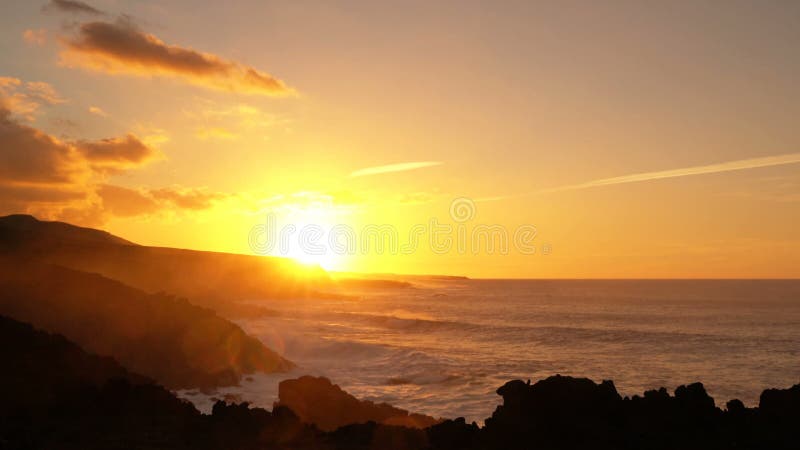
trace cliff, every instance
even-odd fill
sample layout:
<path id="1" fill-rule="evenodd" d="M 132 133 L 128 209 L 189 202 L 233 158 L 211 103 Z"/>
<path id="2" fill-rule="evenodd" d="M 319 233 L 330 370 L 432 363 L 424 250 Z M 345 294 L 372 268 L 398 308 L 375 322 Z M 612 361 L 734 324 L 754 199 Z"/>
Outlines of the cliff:
<path id="1" fill-rule="evenodd" d="M 0 257 L 0 314 L 28 323 L 47 331 L 62 334 L 88 351 L 99 355 L 113 357 L 126 368 L 149 377 L 170 388 L 215 386 L 236 384 L 242 375 L 255 372 L 272 372 L 289 370 L 292 364 L 243 332 L 238 326 L 216 315 L 213 311 L 193 305 L 184 300 L 161 294 L 149 294 L 101 276 L 34 261 Z"/>

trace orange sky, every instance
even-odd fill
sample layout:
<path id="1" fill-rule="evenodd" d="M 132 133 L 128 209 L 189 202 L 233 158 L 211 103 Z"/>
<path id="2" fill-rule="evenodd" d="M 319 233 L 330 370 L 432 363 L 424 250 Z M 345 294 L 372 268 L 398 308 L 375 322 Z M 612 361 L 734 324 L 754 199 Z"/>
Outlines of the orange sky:
<path id="1" fill-rule="evenodd" d="M 265 253 L 284 254 L 334 270 L 460 274 L 478 277 L 800 277 L 800 137 L 795 130 L 800 111 L 799 5 L 795 2 L 669 2 L 659 5 L 636 2 L 408 2 L 401 7 L 370 2 L 220 2 L 89 1 L 5 3 L 0 21 L 0 214 L 21 213 L 98 227 L 143 244 L 253 253 L 251 229 L 275 216 L 276 228 L 296 227 L 283 252 L 278 242 Z M 379 225 L 391 225 L 399 248 L 381 251 L 361 240 Z M 324 254 L 312 254 L 297 240 L 302 229 L 321 229 Z M 328 238 L 344 228 L 354 233 L 355 250 L 333 251 Z M 432 222 L 451 229 L 449 251 L 431 245 Z M 507 236 L 509 252 L 486 249 L 486 230 Z M 536 229 L 523 250 L 513 244 L 515 232 Z M 463 222 L 450 211 L 455 198 L 470 214 Z M 411 245 L 410 232 L 421 229 L 416 247 Z"/>

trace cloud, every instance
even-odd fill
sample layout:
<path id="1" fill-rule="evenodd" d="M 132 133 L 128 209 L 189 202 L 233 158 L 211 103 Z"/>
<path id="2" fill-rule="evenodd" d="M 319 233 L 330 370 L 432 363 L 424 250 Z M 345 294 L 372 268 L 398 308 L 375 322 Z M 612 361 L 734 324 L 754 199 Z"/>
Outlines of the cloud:
<path id="1" fill-rule="evenodd" d="M 35 120 L 35 115 L 38 111 L 40 106 L 38 103 L 30 101 L 28 98 L 20 94 L 16 94 L 12 96 L 4 97 L 0 101 L 0 108 L 9 113 L 22 117 L 31 122 Z"/>
<path id="2" fill-rule="evenodd" d="M 381 174 L 413 170 L 440 165 L 442 164 L 442 162 L 436 161 L 423 161 L 421 162 L 409 162 L 387 165 L 364 168 L 355 171 L 350 174 L 350 177 L 356 177 L 376 175 Z"/>
<path id="3" fill-rule="evenodd" d="M 234 125 L 241 128 L 248 129 L 262 129 L 288 123 L 287 119 L 270 112 L 266 112 L 257 107 L 242 103 L 230 105 L 221 105 L 217 102 L 206 99 L 197 99 L 197 105 L 192 109 L 187 109 L 183 111 L 187 118 L 207 124 L 215 124 L 220 123 Z"/>
<path id="4" fill-rule="evenodd" d="M 151 197 L 144 192 L 139 190 L 106 184 L 101 184 L 97 190 L 97 193 L 102 201 L 103 211 L 121 217 L 128 217 L 148 214 L 152 214 L 160 209 L 158 203 Z"/>
<path id="5" fill-rule="evenodd" d="M 161 211 L 178 209 L 185 210 L 203 210 L 211 208 L 216 201 L 223 199 L 226 195 L 215 192 L 210 192 L 204 189 L 177 187 L 173 187 L 154 189 L 136 189 L 102 183 L 97 189 L 97 193 L 102 202 L 102 210 L 106 213 L 121 217 L 129 217 L 155 214 Z"/>
<path id="6" fill-rule="evenodd" d="M 74 147 L 32 127 L 20 123 L 13 119 L 9 111 L 0 109 L 0 163 L 0 183 L 70 183 L 87 174 L 87 167 Z"/>
<path id="7" fill-rule="evenodd" d="M 0 198 L 7 199 L 13 198 L 16 201 L 22 203 L 58 203 L 73 200 L 85 199 L 87 195 L 83 189 L 66 189 L 62 186 L 46 185 L 15 185 L 0 185 Z"/>
<path id="8" fill-rule="evenodd" d="M 488 202 L 505 200 L 513 198 L 550 193 L 586 189 L 605 186 L 641 182 L 680 177 L 727 172 L 800 163 L 800 153 L 786 154 L 737 160 L 714 164 L 688 167 L 661 171 L 645 172 L 609 178 L 599 179 L 577 184 L 543 189 L 536 191 L 507 195 L 503 195 L 475 198 L 475 202 Z"/>
<path id="9" fill-rule="evenodd" d="M 787 154 L 738 160 L 714 164 L 660 171 L 639 173 L 610 178 L 600 179 L 578 184 L 546 189 L 538 192 L 553 192 L 583 189 L 604 186 L 639 182 L 704 174 L 710 174 L 790 164 L 800 163 L 800 153 Z"/>
<path id="10" fill-rule="evenodd" d="M 249 66 L 208 53 L 165 43 L 155 36 L 141 31 L 128 20 L 121 19 L 113 23 L 105 22 L 91 22 L 80 25 L 76 37 L 61 39 L 64 49 L 61 54 L 62 63 L 68 66 L 82 67 L 111 74 L 126 74 L 142 76 L 170 76 L 199 86 L 226 91 L 274 96 L 294 95 L 295 91 L 273 76 Z"/>
<path id="11" fill-rule="evenodd" d="M 47 41 L 47 30 L 43 29 L 34 30 L 32 29 L 24 30 L 22 35 L 25 42 L 32 45 L 43 46 Z"/>
<path id="12" fill-rule="evenodd" d="M 14 115 L 24 118 L 29 121 L 34 121 L 36 114 L 42 106 L 50 106 L 66 102 L 51 85 L 44 82 L 24 82 L 18 78 L 10 77 L 0 77 L 0 109 L 4 110 Z"/>
<path id="13" fill-rule="evenodd" d="M 247 104 L 239 103 L 227 105 L 221 105 L 217 102 L 203 98 L 195 100 L 196 105 L 183 111 L 187 119 L 197 123 L 195 130 L 195 137 L 202 140 L 229 140 L 238 139 L 244 136 L 267 138 L 269 132 L 279 128 L 285 131 L 290 121 L 278 115 Z"/>
<path id="14" fill-rule="evenodd" d="M 84 14 L 96 16 L 102 16 L 106 13 L 84 2 L 73 0 L 52 0 L 41 8 L 46 12 L 55 10 L 56 11 L 64 12 L 74 14 Z"/>
<path id="15" fill-rule="evenodd" d="M 167 202 L 178 208 L 196 210 L 207 209 L 211 207 L 215 201 L 223 199 L 226 195 L 215 192 L 209 192 L 203 189 L 191 188 L 171 187 L 152 190 L 150 192 L 151 196 L 160 201 Z"/>
<path id="16" fill-rule="evenodd" d="M 132 132 L 120 137 L 95 140 L 64 141 L 23 122 L 21 117 L 3 106 L 9 104 L 20 105 L 9 100 L 9 96 L 17 102 L 22 92 L 28 101 L 45 102 L 61 102 L 56 92 L 46 83 L 27 83 L 15 78 L 0 78 L 0 214 L 25 212 L 48 219 L 65 220 L 90 226 L 102 224 L 111 217 L 127 217 L 158 214 L 166 211 L 187 210 L 196 211 L 210 208 L 229 195 L 203 189 L 177 186 L 154 189 L 146 188 L 135 189 L 110 184 L 106 181 L 112 175 L 141 167 L 161 155 L 149 142 L 163 140 L 161 130 L 147 130 L 150 134 L 141 138 Z"/>
<path id="17" fill-rule="evenodd" d="M 83 204 L 91 194 L 91 188 L 85 187 L 93 175 L 89 166 L 74 146 L 28 125 L 21 123 L 6 109 L 0 108 L 0 189 L 0 213 L 5 214 L 25 212 L 46 216 L 76 204 Z"/>
<path id="18" fill-rule="evenodd" d="M 123 137 L 111 138 L 94 141 L 79 141 L 74 145 L 94 170 L 103 173 L 116 173 L 123 170 L 142 165 L 157 157 L 158 153 L 151 147 L 147 145 L 132 133 Z"/>
<path id="19" fill-rule="evenodd" d="M 25 84 L 29 97 L 35 101 L 45 104 L 52 105 L 63 103 L 66 101 L 59 94 L 51 85 L 45 82 L 26 82 Z"/>
<path id="20" fill-rule="evenodd" d="M 95 106 L 89 106 L 88 111 L 92 114 L 97 115 L 103 117 L 108 117 L 108 115 L 104 110 L 99 107 Z"/>
<path id="21" fill-rule="evenodd" d="M 222 127 L 199 127 L 194 135 L 199 139 L 204 140 L 216 139 L 214 140 L 231 140 L 240 137 L 235 133 Z"/>
<path id="22" fill-rule="evenodd" d="M 19 79 L 11 77 L 0 77 L 0 89 L 5 89 L 3 90 L 13 87 L 17 87 L 21 85 L 22 81 Z"/>
<path id="23" fill-rule="evenodd" d="M 166 130 L 147 124 L 140 124 L 135 125 L 134 129 L 137 136 L 140 136 L 142 141 L 147 145 L 157 147 L 165 143 L 170 141 L 170 135 Z"/>
<path id="24" fill-rule="evenodd" d="M 24 212 L 30 212 L 34 210 L 47 211 L 71 203 L 84 201 L 87 196 L 85 190 L 77 188 L 72 189 L 68 186 L 52 185 L 6 185 L 0 184 L 0 215 Z"/>
<path id="25" fill-rule="evenodd" d="M 5 211 L 11 208 L 18 210 L 44 207 L 58 209 L 70 206 L 77 200 L 83 201 L 93 193 L 97 183 L 103 180 L 110 174 L 142 166 L 152 159 L 156 151 L 131 134 L 118 138 L 72 142 L 64 141 L 24 123 L 13 117 L 10 111 L 0 108 L 0 196 L 0 203 Z"/>
<path id="26" fill-rule="evenodd" d="M 90 187 L 91 193 L 81 200 L 64 203 L 40 203 L 27 207 L 27 212 L 49 219 L 61 220 L 91 226 L 101 225 L 112 218 L 152 217 L 178 214 L 184 211 L 194 212 L 212 208 L 217 201 L 230 197 L 229 195 L 194 188 L 172 187 L 155 189 L 126 187 L 112 184 L 101 183 Z M 16 203 L 24 205 L 21 201 Z"/>

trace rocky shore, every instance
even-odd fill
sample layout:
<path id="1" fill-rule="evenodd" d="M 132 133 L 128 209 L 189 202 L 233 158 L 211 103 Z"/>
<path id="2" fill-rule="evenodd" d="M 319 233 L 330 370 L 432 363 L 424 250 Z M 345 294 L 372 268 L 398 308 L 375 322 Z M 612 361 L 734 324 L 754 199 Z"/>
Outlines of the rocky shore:
<path id="1" fill-rule="evenodd" d="M 110 358 L 91 355 L 61 336 L 43 332 L 12 319 L 0 318 L 0 358 L 4 363 L 0 383 L 0 449 L 442 449 L 796 449 L 797 425 L 800 421 L 800 384 L 787 389 L 765 389 L 758 407 L 746 408 L 739 400 L 732 400 L 720 409 L 699 382 L 679 387 L 672 395 L 662 388 L 629 398 L 620 396 L 611 381 L 596 383 L 588 379 L 555 375 L 535 383 L 512 380 L 496 390 L 502 401 L 482 428 L 459 419 L 439 420 L 356 399 L 325 378 L 307 377 L 283 382 L 281 399 L 271 411 L 242 404 L 216 403 L 211 414 L 202 414 L 192 405 L 147 378 L 128 371 Z"/>

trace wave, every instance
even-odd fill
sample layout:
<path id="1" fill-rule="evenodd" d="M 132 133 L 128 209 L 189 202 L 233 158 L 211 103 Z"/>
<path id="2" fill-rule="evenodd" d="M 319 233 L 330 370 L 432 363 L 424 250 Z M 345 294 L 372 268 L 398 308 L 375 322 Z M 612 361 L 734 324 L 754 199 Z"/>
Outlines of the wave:
<path id="1" fill-rule="evenodd" d="M 386 330 L 421 334 L 426 333 L 441 333 L 454 332 L 462 334 L 478 333 L 489 338 L 503 342 L 517 342 L 523 340 L 544 345 L 556 345 L 568 342 L 583 341 L 601 343 L 613 342 L 618 343 L 633 342 L 642 344 L 667 341 L 691 342 L 730 342 L 751 339 L 750 337 L 729 334 L 697 333 L 682 331 L 648 330 L 633 328 L 611 328 L 592 326 L 557 326 L 535 325 L 526 326 L 479 323 L 464 321 L 441 320 L 426 318 L 410 318 L 387 314 L 344 312 L 333 313 L 340 319 L 350 319 L 343 322 L 351 326 L 359 324 Z M 787 342 L 783 338 L 775 336 L 766 338 L 773 342 Z"/>
<path id="2" fill-rule="evenodd" d="M 453 321 L 419 317 L 406 317 L 389 314 L 342 312 L 335 314 L 365 323 L 389 329 L 416 331 L 435 331 L 458 330 L 467 330 L 479 328 L 483 325 L 462 321 Z"/>
<path id="3" fill-rule="evenodd" d="M 386 384 L 394 386 L 401 385 L 418 385 L 420 386 L 434 384 L 443 384 L 459 380 L 463 377 L 461 375 L 449 373 L 422 373 L 418 374 L 394 377 L 389 378 Z"/>

